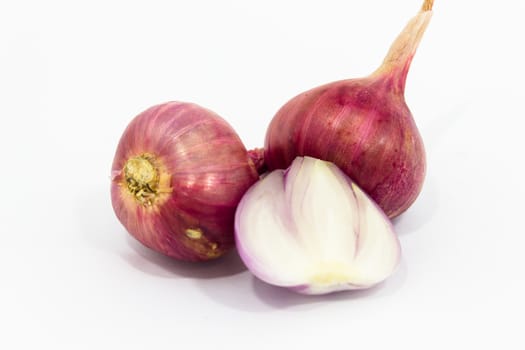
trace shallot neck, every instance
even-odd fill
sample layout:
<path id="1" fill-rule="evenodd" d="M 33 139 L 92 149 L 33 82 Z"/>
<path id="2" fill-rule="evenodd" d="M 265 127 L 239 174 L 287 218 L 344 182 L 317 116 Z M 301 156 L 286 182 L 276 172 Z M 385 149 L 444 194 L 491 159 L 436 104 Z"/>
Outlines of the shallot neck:
<path id="1" fill-rule="evenodd" d="M 371 76 L 386 76 L 390 78 L 394 86 L 402 93 L 404 92 L 406 78 L 413 58 L 432 16 L 432 9 L 434 0 L 425 0 L 419 13 L 409 21 L 403 30 L 398 36 L 390 48 L 382 64 Z"/>

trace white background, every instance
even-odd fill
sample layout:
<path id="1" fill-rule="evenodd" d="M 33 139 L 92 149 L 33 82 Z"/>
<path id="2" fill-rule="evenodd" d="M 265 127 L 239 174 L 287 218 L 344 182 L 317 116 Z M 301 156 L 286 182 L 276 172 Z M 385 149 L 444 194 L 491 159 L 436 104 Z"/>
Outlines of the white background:
<path id="1" fill-rule="evenodd" d="M 152 105 L 171 100 L 193 101 L 217 112 L 231 123 L 249 148 L 262 146 L 267 124 L 280 106 L 297 93 L 329 81 L 366 75 L 378 66 L 392 41 L 421 4 L 422 0 L 224 1 L 0 1 L 0 345 L 1 349 L 189 349 L 350 348 L 468 349 L 483 346 L 501 349 L 524 349 L 525 299 L 525 181 L 525 87 L 524 1 L 436 1 L 434 18 L 415 58 L 407 82 L 406 98 L 424 138 L 428 154 L 428 173 L 422 194 L 412 208 L 394 223 L 405 254 L 398 272 L 374 290 L 317 297 L 302 296 L 264 284 L 251 276 L 235 253 L 213 263 L 197 265 L 176 262 L 143 248 L 128 236 L 113 214 L 109 197 L 109 171 L 119 137 L 132 117 Z"/>

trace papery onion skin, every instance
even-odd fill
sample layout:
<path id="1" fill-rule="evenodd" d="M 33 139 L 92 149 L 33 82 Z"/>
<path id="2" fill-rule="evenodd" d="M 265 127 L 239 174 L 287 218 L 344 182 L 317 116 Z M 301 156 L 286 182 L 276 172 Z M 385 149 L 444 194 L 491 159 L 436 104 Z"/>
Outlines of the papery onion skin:
<path id="1" fill-rule="evenodd" d="M 112 167 L 111 200 L 116 216 L 131 235 L 147 247 L 176 259 L 188 261 L 201 261 L 217 258 L 234 246 L 233 224 L 236 207 L 245 192 L 258 178 L 257 171 L 238 135 L 226 121 L 212 111 L 191 103 L 179 102 L 168 102 L 148 109 L 133 119 L 122 136 L 115 155 Z M 149 180 L 154 177 L 154 181 L 137 185 L 143 179 Z M 156 169 L 155 176 L 150 177 L 152 167 Z"/>
<path id="2" fill-rule="evenodd" d="M 314 88 L 295 97 L 285 104 L 273 118 L 266 134 L 264 161 L 269 170 L 286 169 L 297 156 L 310 156 L 335 163 L 375 200 L 390 218 L 396 217 L 410 207 L 421 191 L 426 171 L 426 160 L 423 142 L 404 97 L 405 81 L 414 54 L 431 17 L 433 1 L 426 0 L 419 14 L 411 20 L 392 46 L 381 67 L 368 78 L 342 80 Z"/>

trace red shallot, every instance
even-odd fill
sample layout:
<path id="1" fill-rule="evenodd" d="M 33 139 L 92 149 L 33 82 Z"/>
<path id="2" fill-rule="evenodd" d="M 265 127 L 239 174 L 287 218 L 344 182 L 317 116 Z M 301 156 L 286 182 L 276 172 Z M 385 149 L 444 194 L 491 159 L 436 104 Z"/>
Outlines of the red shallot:
<path id="1" fill-rule="evenodd" d="M 379 69 L 367 78 L 338 81 L 309 90 L 293 98 L 280 109 L 272 120 L 266 135 L 264 161 L 269 170 L 287 168 L 297 156 L 309 156 L 333 162 L 355 181 L 391 218 L 403 213 L 415 200 L 421 190 L 426 170 L 424 145 L 411 113 L 405 102 L 404 95 L 406 77 L 413 57 L 432 15 L 433 0 L 425 0 L 420 12 L 409 22 L 393 44 Z"/>
<path id="2" fill-rule="evenodd" d="M 247 190 L 258 178 L 258 173 L 241 140 L 229 124 L 215 113 L 191 103 L 171 102 L 149 108 L 131 121 L 121 138 L 113 162 L 111 192 L 112 204 L 117 217 L 132 236 L 149 248 L 175 258 L 188 261 L 200 261 L 219 257 L 234 245 L 234 214 L 239 201 Z"/>

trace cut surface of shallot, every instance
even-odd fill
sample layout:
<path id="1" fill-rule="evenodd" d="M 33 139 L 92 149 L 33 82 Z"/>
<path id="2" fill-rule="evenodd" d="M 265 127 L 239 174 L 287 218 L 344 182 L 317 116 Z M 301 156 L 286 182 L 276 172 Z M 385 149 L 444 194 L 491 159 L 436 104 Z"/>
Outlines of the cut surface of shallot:
<path id="1" fill-rule="evenodd" d="M 248 190 L 237 208 L 235 224 L 236 242 L 241 258 L 255 276 L 270 284 L 290 288 L 303 294 L 324 294 L 342 290 L 361 289 L 370 287 L 384 280 L 395 270 L 400 258 L 400 245 L 389 220 L 379 207 L 347 176 L 332 163 L 308 157 L 297 157 L 288 170 L 276 170 L 266 175 Z"/>

